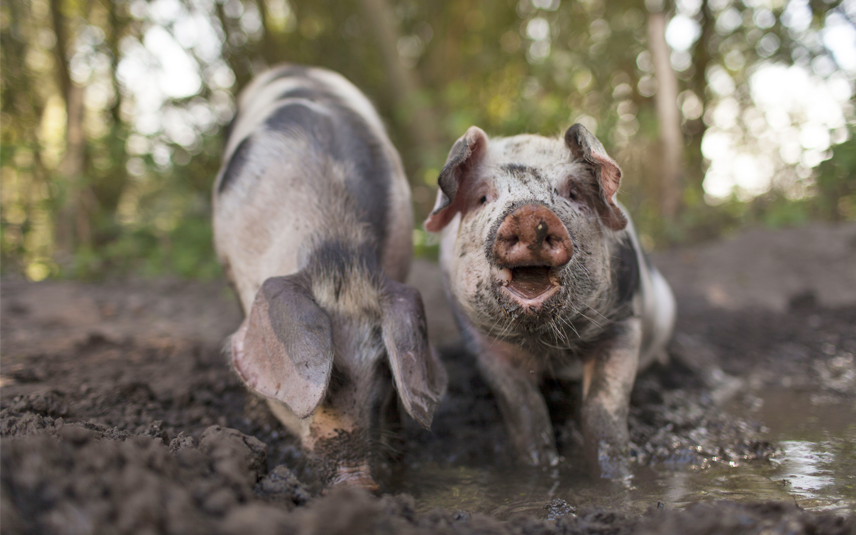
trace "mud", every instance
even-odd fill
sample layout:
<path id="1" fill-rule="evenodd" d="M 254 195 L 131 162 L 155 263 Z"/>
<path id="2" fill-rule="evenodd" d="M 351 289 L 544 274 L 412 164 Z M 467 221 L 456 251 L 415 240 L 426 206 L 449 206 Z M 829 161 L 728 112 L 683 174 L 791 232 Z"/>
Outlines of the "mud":
<path id="1" fill-rule="evenodd" d="M 450 388 L 429 433 L 405 418 L 400 455 L 376 460 L 384 495 L 379 500 L 351 490 L 322 495 L 310 463 L 260 400 L 248 394 L 231 371 L 221 349 L 223 339 L 237 327 L 241 317 L 234 298 L 222 284 L 132 280 L 100 283 L 2 281 L 2 359 L 0 371 L 0 525 L 8 533 L 856 533 L 856 462 L 842 463 L 833 478 L 831 497 L 800 490 L 798 477 L 787 488 L 775 479 L 786 472 L 808 427 L 827 430 L 824 439 L 852 458 L 855 434 L 843 431 L 856 420 L 856 297 L 851 298 L 856 251 L 856 224 L 838 227 L 756 232 L 710 246 L 658 255 L 653 259 L 674 283 L 681 312 L 670 365 L 653 368 L 640 377 L 633 394 L 630 423 L 636 478 L 627 486 L 587 480 L 578 454 L 581 438 L 576 417 L 580 394 L 578 384 L 545 383 L 563 462 L 553 473 L 516 469 L 494 399 L 474 368 L 473 358 L 462 350 L 443 304 L 436 266 L 419 262 L 413 278 L 425 295 L 431 332 L 450 374 Z M 703 482 L 691 500 L 645 484 L 649 472 Z M 745 485 L 735 492 L 716 492 L 723 473 L 763 480 L 763 493 Z"/>

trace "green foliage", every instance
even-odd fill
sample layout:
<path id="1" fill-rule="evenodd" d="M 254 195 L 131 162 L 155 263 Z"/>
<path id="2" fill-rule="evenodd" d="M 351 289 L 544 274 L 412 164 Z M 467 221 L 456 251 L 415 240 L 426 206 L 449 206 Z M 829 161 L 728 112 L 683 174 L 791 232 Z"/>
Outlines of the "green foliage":
<path id="1" fill-rule="evenodd" d="M 282 61 L 322 66 L 340 72 L 363 90 L 378 107 L 411 179 L 416 214 L 415 255 L 436 258 L 437 240 L 420 229 L 434 201 L 437 175 L 454 140 L 474 124 L 497 136 L 528 132 L 556 136 L 576 120 L 590 126 L 625 171 L 619 198 L 631 210 L 647 248 L 716 238 L 748 225 L 777 226 L 856 219 L 856 145 L 847 126 L 839 126 L 836 143 L 811 165 L 778 159 L 778 151 L 759 143 L 757 117 L 748 79 L 766 61 L 813 68 L 818 79 L 837 75 L 853 88 L 853 72 L 827 69 L 835 60 L 818 37 L 830 16 L 850 17 L 838 2 L 739 2 L 662 3 L 670 15 L 690 19 L 700 35 L 686 50 L 673 50 L 672 61 L 679 85 L 684 174 L 679 185 L 681 208 L 672 220 L 662 217 L 662 144 L 648 31 L 652 2 L 585 0 L 443 0 L 432 2 L 386 0 L 383 14 L 365 0 L 236 0 L 80 3 L 69 0 L 11 0 L 0 4 L 0 179 L 0 269 L 38 279 L 49 276 L 162 275 L 207 278 L 221 275 L 211 243 L 210 190 L 219 167 L 223 130 L 233 114 L 235 94 L 266 67 Z M 727 199 L 712 198 L 703 187 L 709 164 L 701 142 L 712 129 L 726 131 L 748 151 L 772 157 L 776 168 L 769 192 L 749 194 L 739 188 Z M 163 71 L 171 58 L 153 52 L 171 38 L 181 48 L 200 87 L 173 97 L 163 91 L 170 78 L 187 73 Z M 737 119 L 727 129 L 717 122 L 717 106 L 730 99 L 738 103 Z M 735 87 L 724 92 L 710 82 L 716 72 Z M 149 101 L 158 97 L 162 105 L 152 110 Z M 80 145 L 69 133 L 83 131 Z M 393 44 L 380 38 L 388 30 Z M 791 117 L 795 129 L 804 118 Z"/>
<path id="2" fill-rule="evenodd" d="M 817 197 L 811 207 L 811 213 L 816 219 L 835 221 L 856 220 L 856 139 L 852 138 L 834 148 L 833 157 L 821 163 L 816 180 Z"/>
<path id="3" fill-rule="evenodd" d="M 115 238 L 97 249 L 87 248 L 78 249 L 71 267 L 59 275 L 87 279 L 97 278 L 107 274 L 116 276 L 133 274 L 149 277 L 169 275 L 205 280 L 216 278 L 223 273 L 214 255 L 212 244 L 213 238 L 210 218 L 188 215 L 183 217 L 177 226 L 167 232 L 158 232 L 152 226 L 124 231 Z"/>

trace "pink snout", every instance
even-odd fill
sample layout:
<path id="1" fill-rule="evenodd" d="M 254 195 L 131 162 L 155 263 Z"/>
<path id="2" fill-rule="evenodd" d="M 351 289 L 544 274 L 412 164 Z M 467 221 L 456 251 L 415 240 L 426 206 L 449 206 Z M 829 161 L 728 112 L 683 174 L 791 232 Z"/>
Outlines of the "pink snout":
<path id="1" fill-rule="evenodd" d="M 569 234 L 564 224 L 553 212 L 544 206 L 535 204 L 528 204 L 518 208 L 508 215 L 501 224 L 497 232 L 494 245 L 494 251 L 496 262 L 500 267 L 509 268 L 535 266 L 561 267 L 569 262 L 572 256 L 573 248 Z"/>
<path id="2" fill-rule="evenodd" d="M 516 209 L 503 220 L 498 229 L 493 247 L 497 279 L 506 295 L 523 307 L 524 313 L 536 313 L 548 299 L 559 291 L 561 284 L 556 269 L 568 264 L 572 256 L 573 247 L 570 235 L 562 221 L 547 207 L 536 204 L 527 204 Z"/>

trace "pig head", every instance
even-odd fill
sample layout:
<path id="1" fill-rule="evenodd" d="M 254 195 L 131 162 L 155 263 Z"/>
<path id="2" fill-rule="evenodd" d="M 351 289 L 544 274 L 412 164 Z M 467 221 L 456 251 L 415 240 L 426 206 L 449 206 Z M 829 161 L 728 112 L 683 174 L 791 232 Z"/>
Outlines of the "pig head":
<path id="1" fill-rule="evenodd" d="M 396 430 L 398 416 L 395 391 L 405 411 L 424 427 L 430 428 L 434 410 L 445 388 L 445 373 L 428 344 L 426 323 L 421 298 L 414 289 L 390 279 L 378 279 L 374 270 L 360 271 L 361 266 L 349 265 L 346 271 L 336 272 L 336 266 L 314 265 L 296 274 L 269 278 L 263 283 L 242 326 L 232 338 L 232 361 L 237 374 L 254 391 L 270 399 L 274 414 L 300 437 L 305 448 L 314 454 L 323 477 L 331 486 L 356 485 L 377 491 L 370 469 L 371 456 L 384 446 L 380 439 Z M 344 254 L 340 261 L 349 262 Z"/>
<path id="2" fill-rule="evenodd" d="M 583 385 L 582 421 L 588 466 L 599 475 L 622 478 L 628 474 L 627 457 L 628 440 L 627 419 L 630 392 L 638 369 L 664 355 L 674 318 L 674 300 L 666 282 L 644 257 L 629 219 L 615 200 L 622 172 L 591 133 L 577 123 L 559 141 L 529 134 L 491 140 L 480 128 L 472 127 L 456 142 L 441 173 L 436 206 L 425 224 L 427 231 L 443 231 L 440 254 L 444 277 L 469 347 L 477 354 L 479 367 L 496 396 L 519 459 L 532 465 L 555 464 L 558 458 L 549 415 L 538 385 L 544 376 L 570 377 L 581 368 Z"/>
<path id="3" fill-rule="evenodd" d="M 398 424 L 399 406 L 423 426 L 430 426 L 435 407 L 445 391 L 446 373 L 428 345 L 423 305 L 417 291 L 403 284 L 412 255 L 410 190 L 398 156 L 369 100 L 343 77 L 322 69 L 290 65 L 273 69 L 253 81 L 238 99 L 238 110 L 226 147 L 223 166 L 214 187 L 214 235 L 218 255 L 240 298 L 246 319 L 230 340 L 233 369 L 252 391 L 267 398 L 274 415 L 299 437 L 326 485 L 354 485 L 377 489 L 370 466 Z"/>

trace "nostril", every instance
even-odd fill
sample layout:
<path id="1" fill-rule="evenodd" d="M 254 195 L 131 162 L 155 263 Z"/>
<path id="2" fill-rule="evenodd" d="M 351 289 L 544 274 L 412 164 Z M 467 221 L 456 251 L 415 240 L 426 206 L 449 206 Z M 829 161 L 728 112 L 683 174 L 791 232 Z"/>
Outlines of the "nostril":
<path id="1" fill-rule="evenodd" d="M 519 241 L 519 237 L 515 234 L 506 234 L 497 236 L 497 242 L 502 244 L 504 247 L 511 248 L 515 246 Z"/>

